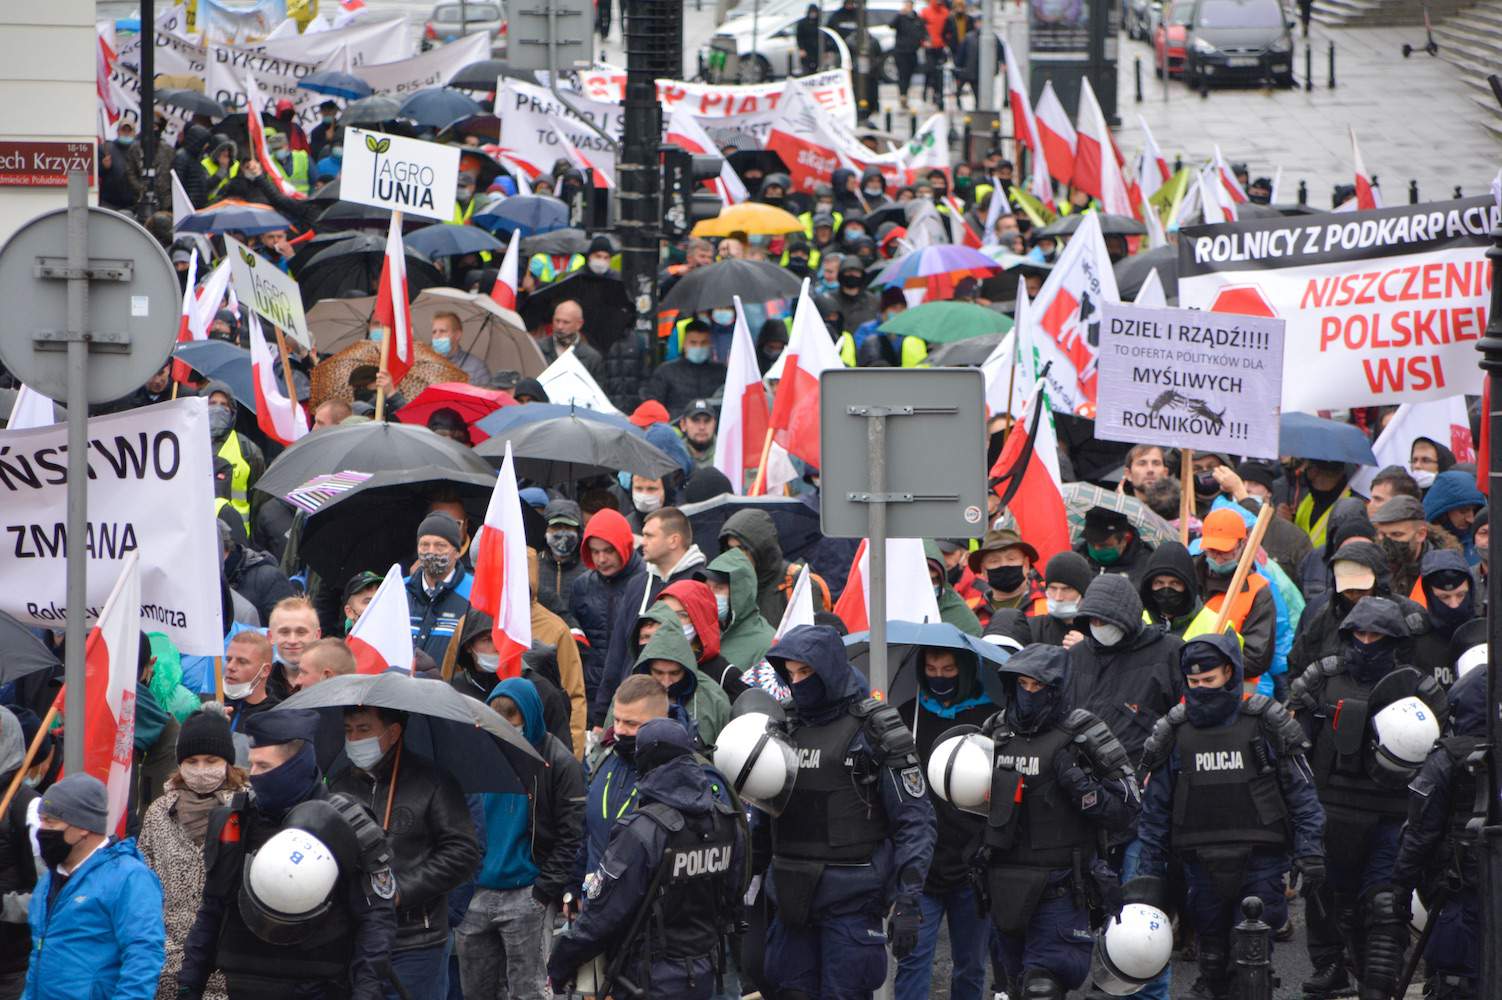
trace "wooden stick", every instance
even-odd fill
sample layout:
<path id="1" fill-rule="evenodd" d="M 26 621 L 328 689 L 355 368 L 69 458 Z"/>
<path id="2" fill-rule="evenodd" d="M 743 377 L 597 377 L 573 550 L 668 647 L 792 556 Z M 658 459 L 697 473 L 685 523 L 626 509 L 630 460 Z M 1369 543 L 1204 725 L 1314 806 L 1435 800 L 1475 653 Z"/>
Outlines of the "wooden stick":
<path id="1" fill-rule="evenodd" d="M 454 631 L 447 645 L 444 657 L 441 666 L 441 677 L 446 683 L 452 679 L 456 663 L 456 659 L 460 645 L 460 638 L 466 622 L 467 613 L 457 620 Z"/>
<path id="2" fill-rule="evenodd" d="M 394 757 L 390 782 L 388 789 L 388 798 L 382 824 L 383 831 L 389 829 L 389 823 L 393 806 L 405 733 L 403 733 L 402 740 L 397 743 L 396 752 Z"/>
<path id="3" fill-rule="evenodd" d="M 773 442 L 774 430 L 769 427 L 763 445 L 757 475 L 753 483 L 752 489 L 748 495 L 755 496 L 762 494 L 766 478 L 766 472 L 770 454 L 770 450 Z"/>
<path id="4" fill-rule="evenodd" d="M 299 406 L 291 370 L 289 352 L 284 336 L 280 328 L 273 324 L 272 326 L 277 344 L 286 388 L 291 409 L 292 425 L 296 426 L 298 422 L 298 410 Z"/>
<path id="5" fill-rule="evenodd" d="M 1245 547 L 1216 617 L 1213 634 L 1223 633 L 1229 617 L 1234 596 L 1239 594 L 1244 585 L 1264 536 L 1271 522 L 1272 510 L 1270 505 L 1264 504 L 1252 529 L 1247 538 Z"/>
<path id="6" fill-rule="evenodd" d="M 178 397 L 179 387 L 179 383 L 173 378 L 170 399 L 174 400 Z"/>
<path id="7" fill-rule="evenodd" d="M 1006 414 L 1009 428 L 1011 423 L 1014 394 L 1015 379 L 1017 366 L 1020 353 L 1020 337 L 1021 333 L 1014 324 L 1013 331 L 1014 350 L 1012 355 L 1011 368 L 1009 376 L 1007 398 L 1007 407 Z M 1024 286 L 1020 294 L 1026 294 Z M 999 187 L 995 190 L 1000 191 Z"/>
<path id="8" fill-rule="evenodd" d="M 1193 483 L 1192 450 L 1181 448 L 1181 487 L 1179 537 L 1180 543 L 1187 547 L 1189 542 L 1190 520 L 1194 511 L 1193 498 Z"/>
<path id="9" fill-rule="evenodd" d="M 39 726 L 18 769 L 14 775 L 0 803 L 0 816 L 6 813 L 26 774 L 33 763 L 41 741 L 47 734 L 58 713 L 61 702 L 60 698 L 55 700 Z"/>
<path id="10" fill-rule="evenodd" d="M 214 659 L 215 700 L 223 704 L 224 700 L 224 669 L 222 656 L 216 656 Z"/>

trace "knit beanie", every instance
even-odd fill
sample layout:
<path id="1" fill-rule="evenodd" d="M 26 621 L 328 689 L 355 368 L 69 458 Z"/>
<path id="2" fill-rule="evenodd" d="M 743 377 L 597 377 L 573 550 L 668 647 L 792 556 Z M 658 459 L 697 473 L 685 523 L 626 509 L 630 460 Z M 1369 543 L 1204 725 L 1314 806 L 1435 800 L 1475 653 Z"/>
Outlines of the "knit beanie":
<path id="1" fill-rule="evenodd" d="M 221 706 L 214 703 L 209 703 L 193 713 L 181 723 L 176 745 L 176 759 L 179 764 L 187 758 L 199 755 L 215 756 L 233 763 L 236 757 L 230 726 Z"/>

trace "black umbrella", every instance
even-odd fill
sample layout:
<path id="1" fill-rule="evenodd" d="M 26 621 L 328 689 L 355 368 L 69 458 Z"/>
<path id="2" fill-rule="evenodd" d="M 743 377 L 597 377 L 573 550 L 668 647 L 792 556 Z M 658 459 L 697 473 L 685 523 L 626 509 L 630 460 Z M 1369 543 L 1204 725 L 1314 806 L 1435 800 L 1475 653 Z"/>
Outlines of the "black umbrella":
<path id="1" fill-rule="evenodd" d="M 505 244 L 484 230 L 472 225 L 455 225 L 438 223 L 423 227 L 404 240 L 405 246 L 432 259 L 440 257 L 479 253 L 485 251 L 504 252 Z"/>
<path id="2" fill-rule="evenodd" d="M 0 656 L 0 683 L 9 683 L 34 672 L 60 666 L 60 662 L 48 647 L 24 624 L 6 613 L 0 612 L 0 647 L 4 652 Z"/>
<path id="3" fill-rule="evenodd" d="M 590 241 L 586 232 L 576 228 L 567 228 L 532 236 L 524 236 L 520 248 L 522 253 L 529 256 L 535 254 L 561 255 L 585 252 Z"/>
<path id="4" fill-rule="evenodd" d="M 763 149 L 739 149 L 728 157 L 728 163 L 737 174 L 743 176 L 750 169 L 760 169 L 763 175 L 774 173 L 789 173 L 788 167 L 775 151 Z"/>
<path id="5" fill-rule="evenodd" d="M 155 98 L 157 103 L 181 109 L 196 115 L 205 115 L 216 121 L 226 116 L 226 109 L 216 101 L 203 93 L 192 89 L 169 89 L 156 91 Z"/>
<path id="6" fill-rule="evenodd" d="M 481 113 L 481 106 L 468 95 L 441 86 L 415 91 L 403 101 L 399 110 L 399 116 L 423 126 L 435 129 L 442 129 L 459 120 Z"/>
<path id="7" fill-rule="evenodd" d="M 337 494 L 307 516 L 300 531 L 298 556 L 323 578 L 338 584 L 365 570 L 382 572 L 393 563 L 407 565 L 414 555 L 416 530 L 436 500 L 456 500 L 464 506 L 472 536 L 482 522 L 497 479 L 492 472 L 462 472 L 447 468 L 429 467 L 379 472 L 345 492 Z M 528 545 L 539 550 L 545 545 L 545 522 L 530 505 L 521 504 Z M 372 525 L 380 525 L 380 531 L 371 531 Z"/>
<path id="8" fill-rule="evenodd" d="M 375 95 L 349 103 L 339 117 L 336 123 L 343 125 L 379 124 L 397 118 L 401 107 L 401 103 L 389 97 L 381 95 Z"/>
<path id="9" fill-rule="evenodd" d="M 1040 236 L 1057 236 L 1074 234 L 1086 214 L 1095 214 L 1100 222 L 1102 236 L 1117 235 L 1125 236 L 1146 234 L 1146 226 L 1131 217 L 1107 213 L 1077 213 L 1061 216 L 1036 232 Z"/>
<path id="10" fill-rule="evenodd" d="M 965 634 L 948 623 L 918 623 L 889 619 L 887 633 L 889 681 L 887 699 L 892 705 L 900 705 L 917 696 L 918 653 L 925 647 L 952 649 L 958 654 L 968 653 L 976 656 L 980 686 L 997 706 L 1004 704 L 1005 692 L 998 670 L 1011 655 L 1000 647 Z M 845 637 L 846 652 L 852 666 L 864 674 L 868 674 L 869 648 L 869 632 L 857 632 Z"/>
<path id="11" fill-rule="evenodd" d="M 443 680 L 416 678 L 395 668 L 379 674 L 359 674 L 334 677 L 297 693 L 272 710 L 318 710 L 322 723 L 315 743 L 320 765 L 326 769 L 339 757 L 344 745 L 342 712 L 349 707 L 380 707 L 409 713 L 402 740 L 403 752 L 410 751 L 433 763 L 438 769 L 452 775 L 465 793 L 501 792 L 526 793 L 532 777 L 543 764 L 539 754 L 516 728 L 487 706 L 458 692 Z M 384 801 L 373 803 L 378 814 L 384 810 Z M 395 778 L 399 784 L 402 774 L 398 767 Z"/>
<path id="12" fill-rule="evenodd" d="M 389 232 L 391 213 L 389 209 L 358 203 L 340 200 L 331 204 L 316 217 L 315 224 L 320 232 L 335 231 L 366 230 L 382 234 Z M 413 232 L 430 224 L 431 220 L 421 216 L 403 215 L 403 234 Z"/>
<path id="13" fill-rule="evenodd" d="M 507 77 L 521 80 L 535 85 L 539 83 L 535 73 L 529 70 L 513 69 L 505 60 L 495 59 L 488 59 L 472 63 L 460 69 L 447 83 L 448 87 L 457 89 L 489 92 L 496 89 L 499 77 Z"/>
<path id="14" fill-rule="evenodd" d="M 732 258 L 689 271 L 678 280 L 659 306 L 662 310 L 677 309 L 681 317 L 731 306 L 736 295 L 747 303 L 796 298 L 802 283 L 790 271 L 767 262 Z"/>
<path id="15" fill-rule="evenodd" d="M 964 366 L 977 367 L 984 363 L 997 346 L 1008 334 L 1003 332 L 982 335 L 938 346 L 929 352 L 927 359 L 929 365 L 933 367 L 960 367 Z"/>
<path id="16" fill-rule="evenodd" d="M 1122 259 L 1112 266 L 1120 298 L 1125 303 L 1134 299 L 1153 270 L 1157 271 L 1166 299 L 1171 302 L 1178 300 L 1177 280 L 1178 252 L 1176 247 L 1163 245 Z"/>
<path id="17" fill-rule="evenodd" d="M 376 472 L 434 467 L 468 473 L 491 474 L 489 465 L 471 449 L 420 426 L 385 422 L 372 422 L 323 429 L 304 437 L 281 453 L 256 483 L 254 488 L 276 496 L 282 496 L 316 476 L 344 471 Z"/>
<path id="18" fill-rule="evenodd" d="M 534 329 L 549 321 L 557 304 L 569 300 L 577 302 L 581 308 L 584 320 L 584 334 L 589 343 L 603 354 L 617 340 L 621 339 L 630 327 L 634 313 L 622 280 L 613 274 L 600 275 L 581 269 L 557 281 L 543 287 L 529 295 L 520 312 L 528 328 Z"/>
<path id="19" fill-rule="evenodd" d="M 475 448 L 475 453 L 499 465 L 503 459 L 507 442 L 511 445 L 518 476 L 546 485 L 560 485 L 595 476 L 614 476 L 619 470 L 657 479 L 681 468 L 676 460 L 638 435 L 606 423 L 570 415 L 517 425 L 492 436 Z"/>
<path id="20" fill-rule="evenodd" d="M 298 280 L 305 308 L 310 308 L 320 299 L 341 297 L 351 290 L 373 295 L 377 289 L 384 260 L 386 238 L 368 233 L 358 233 L 326 247 L 310 258 L 299 270 Z M 406 254 L 407 285 L 409 297 L 415 299 L 420 291 L 444 283 L 441 274 L 432 263 L 409 249 Z"/>
<path id="21" fill-rule="evenodd" d="M 796 497 L 768 496 L 749 497 L 726 494 L 698 503 L 685 505 L 681 508 L 693 527 L 694 540 L 709 562 L 720 554 L 719 538 L 724 522 L 731 516 L 743 510 L 754 509 L 765 511 L 773 520 L 784 557 L 790 561 L 806 561 L 815 573 L 823 578 L 833 595 L 842 591 L 859 540 L 827 537 L 821 533 L 819 508 L 812 500 Z"/>

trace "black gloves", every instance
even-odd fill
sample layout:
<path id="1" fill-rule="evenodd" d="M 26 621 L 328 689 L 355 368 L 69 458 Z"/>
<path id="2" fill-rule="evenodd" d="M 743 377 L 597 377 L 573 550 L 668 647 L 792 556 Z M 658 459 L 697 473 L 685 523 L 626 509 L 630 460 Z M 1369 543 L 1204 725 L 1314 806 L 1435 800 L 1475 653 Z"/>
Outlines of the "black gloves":
<path id="1" fill-rule="evenodd" d="M 888 926 L 888 935 L 893 956 L 900 961 L 912 952 L 917 944 L 918 933 L 921 922 L 921 911 L 918 895 L 903 893 L 897 895 Z"/>
<path id="2" fill-rule="evenodd" d="M 1302 881 L 1304 896 L 1311 896 L 1326 882 L 1326 867 L 1324 859 L 1319 856 L 1308 855 L 1295 858 L 1293 864 L 1295 871 L 1295 880 Z"/>

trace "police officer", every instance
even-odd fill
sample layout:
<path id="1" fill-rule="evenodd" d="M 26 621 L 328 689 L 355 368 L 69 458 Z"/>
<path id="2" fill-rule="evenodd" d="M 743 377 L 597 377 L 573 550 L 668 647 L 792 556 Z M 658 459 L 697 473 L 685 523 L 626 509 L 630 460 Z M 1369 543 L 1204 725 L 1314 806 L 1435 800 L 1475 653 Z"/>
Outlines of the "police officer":
<path id="1" fill-rule="evenodd" d="M 797 775 L 787 805 L 775 819 L 759 812 L 753 818 L 757 865 L 770 851 L 769 896 L 778 909 L 767 931 L 765 982 L 784 1000 L 869 997 L 886 979 L 887 959 L 882 921 L 890 908 L 891 953 L 899 960 L 915 948 L 920 917 L 919 901 L 936 841 L 936 822 L 911 734 L 893 707 L 867 696 L 866 682 L 849 665 L 839 633 L 829 626 L 794 627 L 766 654 L 782 682 L 790 687 L 792 703 L 787 734 L 795 749 Z"/>
<path id="2" fill-rule="evenodd" d="M 1236 635 L 1223 633 L 1191 639 L 1179 654 L 1186 681 L 1185 701 L 1157 722 L 1144 750 L 1142 768 L 1148 775 L 1139 832 L 1143 845 L 1139 876 L 1164 879 L 1170 852 L 1185 860 L 1189 889 L 1188 914 L 1197 933 L 1200 977 L 1193 994 L 1223 999 L 1231 989 L 1230 931 L 1240 917 L 1239 903 L 1250 894 L 1264 903 L 1263 920 L 1276 929 L 1286 922 L 1287 902 L 1283 886 L 1291 855 L 1307 891 L 1324 882 L 1324 817 L 1303 752 L 1307 741 L 1298 723 L 1276 702 L 1259 694 L 1242 700 L 1243 653 Z"/>
<path id="3" fill-rule="evenodd" d="M 603 952 L 608 956 L 606 982 L 595 985 L 598 993 L 624 997 L 652 997 L 667 1000 L 704 1000 L 718 991 L 727 965 L 726 939 L 738 919 L 749 872 L 748 843 L 742 813 L 716 795 L 716 779 L 695 755 L 693 739 L 678 721 L 661 718 L 645 722 L 636 733 L 635 763 L 640 773 L 638 807 L 615 828 L 598 868 L 586 876 L 583 912 L 573 927 L 557 939 L 548 962 L 548 978 L 556 989 L 574 981 L 577 967 Z"/>
<path id="4" fill-rule="evenodd" d="M 1396 987 L 1408 938 L 1403 909 L 1392 882 L 1393 865 L 1408 798 L 1406 788 L 1413 770 L 1397 767 L 1377 740 L 1374 722 L 1384 708 L 1407 697 L 1417 697 L 1432 710 L 1435 738 L 1447 713 L 1445 694 L 1435 680 L 1397 662 L 1397 653 L 1410 636 L 1402 608 L 1389 597 L 1362 597 L 1340 625 L 1341 645 L 1337 654 L 1315 661 L 1290 687 L 1289 702 L 1312 745 L 1309 756 L 1319 797 L 1326 814 L 1325 843 L 1341 845 L 1329 858 L 1329 894 L 1314 896 L 1316 906 L 1332 907 L 1342 946 L 1359 975 L 1361 1000 L 1388 998 Z"/>
<path id="5" fill-rule="evenodd" d="M 1106 724 L 1088 711 L 1073 709 L 1065 688 L 1069 654 L 1060 646 L 1032 643 L 1010 658 L 1000 669 L 1007 705 L 984 726 L 996 745 L 988 818 L 980 855 L 993 925 L 999 934 L 1002 966 L 1013 987 L 1006 993 L 1029 1000 L 1062 1000 L 1068 990 L 1080 988 L 1089 973 L 1092 942 L 1089 910 L 1109 916 L 1121 909 L 1116 878 L 1100 856 L 1106 833 L 1130 829 L 1141 806 L 1128 754 Z"/>
<path id="6" fill-rule="evenodd" d="M 1394 892 L 1400 908 L 1409 908 L 1415 888 L 1429 911 L 1428 919 L 1435 924 L 1423 954 L 1432 974 L 1432 1000 L 1468 1000 L 1477 996 L 1482 922 L 1479 898 L 1479 827 L 1486 822 L 1487 775 L 1483 745 L 1486 738 L 1486 670 L 1471 670 L 1450 689 L 1451 733 L 1431 752 L 1410 787 L 1408 813 L 1393 873 Z"/>
<path id="7" fill-rule="evenodd" d="M 259 714 L 245 724 L 252 743 L 250 793 L 240 793 L 210 816 L 205 843 L 205 887 L 197 918 L 188 936 L 179 981 L 179 997 L 200 999 L 213 970 L 224 972 L 231 1000 L 378 1000 L 384 996 L 381 966 L 388 961 L 396 927 L 392 900 L 397 891 L 384 834 L 367 812 L 350 798 L 326 792 L 316 761 L 313 741 L 320 717 L 313 711 L 286 710 Z"/>

